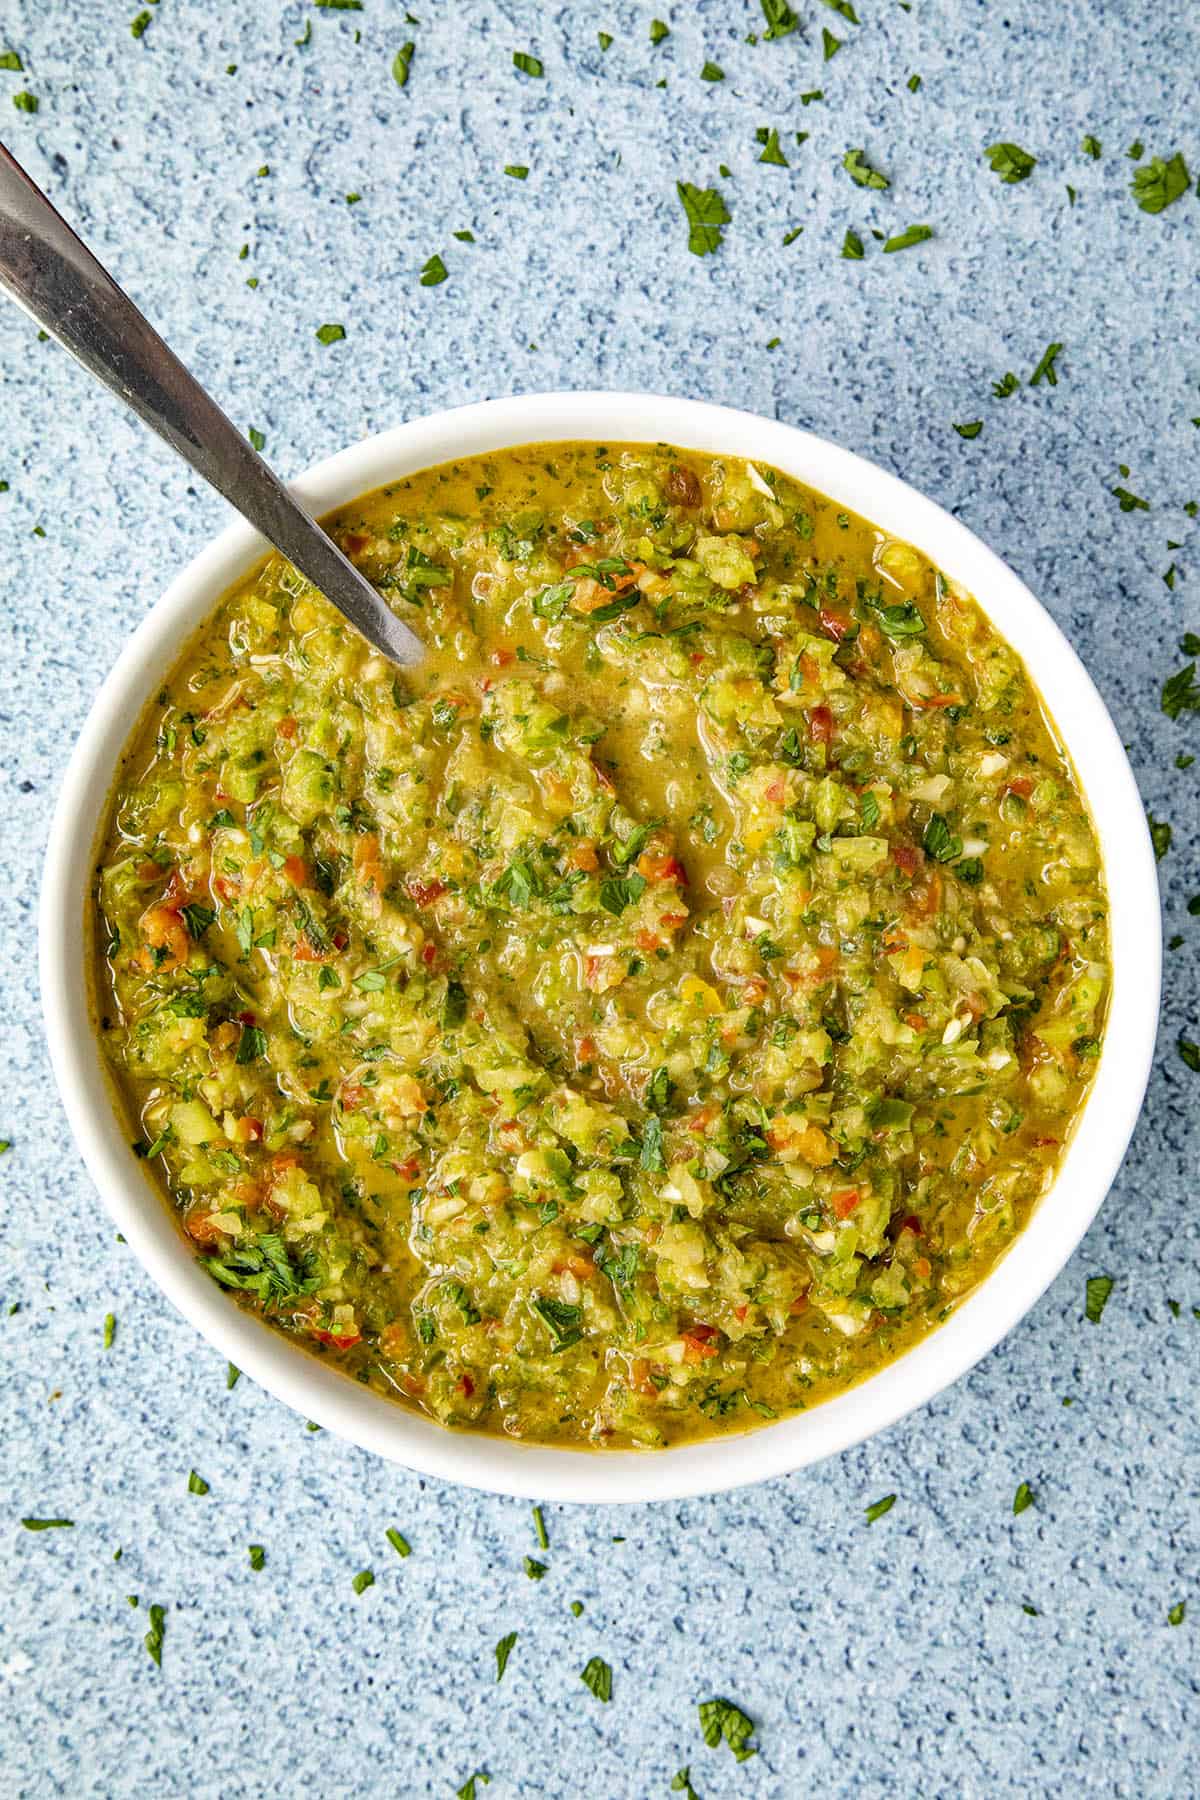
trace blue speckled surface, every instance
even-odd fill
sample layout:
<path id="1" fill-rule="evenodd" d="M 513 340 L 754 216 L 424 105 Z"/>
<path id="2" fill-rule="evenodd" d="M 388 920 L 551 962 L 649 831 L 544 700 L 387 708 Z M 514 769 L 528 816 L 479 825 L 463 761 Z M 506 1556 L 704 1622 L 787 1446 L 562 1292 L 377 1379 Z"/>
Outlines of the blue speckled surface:
<path id="1" fill-rule="evenodd" d="M 805 0 L 802 34 L 750 47 L 750 0 L 657 5 L 672 35 L 652 50 L 647 6 L 484 0 L 472 7 L 365 0 L 361 11 L 162 0 L 140 42 L 129 33 L 134 0 L 7 0 L 0 32 L 26 68 L 0 77 L 4 137 L 241 424 L 260 427 L 285 474 L 368 431 L 434 407 L 526 388 L 621 385 L 704 395 L 814 426 L 903 474 L 960 514 L 1024 575 L 1072 636 L 1112 707 L 1151 810 L 1175 826 L 1165 876 L 1169 954 L 1161 1049 L 1146 1110 L 1121 1177 L 1081 1250 L 1022 1326 L 964 1382 L 870 1444 L 804 1475 L 715 1501 L 610 1512 L 552 1508 L 545 1580 L 527 1580 L 520 1559 L 536 1549 L 528 1508 L 409 1478 L 305 1424 L 223 1368 L 117 1244 L 65 1131 L 42 1047 L 34 973 L 34 897 L 55 784 L 101 673 L 167 579 L 223 522 L 224 510 L 13 310 L 0 311 L 5 680 L 0 690 L 2 1054 L 0 1496 L 0 1792 L 23 1795 L 451 1795 L 475 1768 L 493 1774 L 492 1795 L 664 1796 L 685 1763 L 701 1796 L 1183 1795 L 1198 1792 L 1200 1238 L 1193 1120 L 1200 1089 L 1173 1046 L 1200 1030 L 1197 783 L 1173 758 L 1200 745 L 1200 720 L 1167 721 L 1156 701 L 1183 629 L 1200 629 L 1200 526 L 1182 507 L 1200 495 L 1199 205 L 1194 191 L 1156 218 L 1129 197 L 1131 139 L 1200 167 L 1200 14 L 1191 0 L 991 0 L 857 0 L 861 27 Z M 732 222 L 717 256 L 691 257 L 673 180 L 711 181 L 723 160 Z M 742 1766 L 700 1742 L 694 1702 L 717 1692 L 756 1718 L 761 1755 Z M 1002 186 L 980 155 L 999 136 L 1039 155 L 1032 180 Z M 990 397 L 1005 369 L 1027 378 L 1049 339 L 1063 341 L 1059 384 Z M 856 190 L 838 164 L 858 144 L 894 181 L 887 194 Z M 932 222 L 934 244 L 886 258 L 868 231 Z M 1106 1271 L 1117 1281 L 1100 1326 L 1082 1321 L 1084 1277 Z M 614 1665 L 614 1702 L 602 1708 L 577 1678 L 593 1653 Z M 141 1648 L 150 1601 L 168 1607 L 161 1672 Z M 1122 462 L 1152 510 L 1123 515 L 1110 495 Z M 758 165 L 757 126 L 778 126 L 791 168 Z M 71 1516 L 74 1530 L 27 1534 L 24 1514 Z M 388 73 L 405 40 L 417 44 L 406 91 Z M 510 1630 L 520 1636 L 498 1688 L 492 1646 Z M 540 54 L 545 80 L 515 74 L 512 49 Z M 424 289 L 417 272 L 437 250 L 451 278 Z M 848 225 L 868 240 L 862 263 L 838 256 Z M 346 342 L 323 349 L 314 327 L 344 321 Z M 897 1505 L 870 1527 L 863 1506 L 892 1491 Z M 401 1562 L 383 1535 L 394 1524 L 414 1546 Z M 725 67 L 724 84 L 699 82 L 706 56 Z M 10 107 L 21 88 L 41 99 L 34 116 Z M 845 41 L 823 65 L 821 28 Z M 1037 1505 L 1012 1516 L 1022 1478 Z M 186 1493 L 193 1465 L 212 1491 Z"/>

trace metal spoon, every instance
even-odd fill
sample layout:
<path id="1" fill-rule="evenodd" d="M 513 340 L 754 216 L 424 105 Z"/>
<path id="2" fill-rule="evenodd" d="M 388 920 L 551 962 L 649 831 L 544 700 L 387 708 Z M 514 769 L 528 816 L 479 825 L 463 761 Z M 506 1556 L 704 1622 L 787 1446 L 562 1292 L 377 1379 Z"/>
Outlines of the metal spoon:
<path id="1" fill-rule="evenodd" d="M 296 500 L 154 330 L 8 152 L 0 144 L 0 287 L 150 426 L 268 540 L 383 654 L 402 667 L 414 668 L 426 653 L 421 641 L 393 613 L 382 598 Z"/>

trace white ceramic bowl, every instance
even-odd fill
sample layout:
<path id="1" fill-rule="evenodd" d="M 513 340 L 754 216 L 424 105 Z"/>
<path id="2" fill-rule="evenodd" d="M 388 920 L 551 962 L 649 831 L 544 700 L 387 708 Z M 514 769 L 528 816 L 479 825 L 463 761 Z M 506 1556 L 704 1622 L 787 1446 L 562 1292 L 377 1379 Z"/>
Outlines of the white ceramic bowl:
<path id="1" fill-rule="evenodd" d="M 1155 1038 L 1161 959 L 1157 878 L 1142 804 L 1116 731 L 1088 675 L 1057 627 L 1015 574 L 954 518 L 900 480 L 817 436 L 763 418 L 701 402 L 622 393 L 558 393 L 492 401 L 413 421 L 340 452 L 294 483 L 297 496 L 318 515 L 401 476 L 447 460 L 543 440 L 664 441 L 695 450 L 757 458 L 816 488 L 921 550 L 970 591 L 1023 659 L 1047 699 L 1090 801 L 1105 863 L 1111 909 L 1113 984 L 1105 1045 L 1090 1097 L 1052 1189 L 1001 1262 L 944 1326 L 861 1385 L 813 1410 L 750 1432 L 655 1453 L 567 1451 L 443 1429 L 349 1380 L 236 1307 L 205 1273 L 134 1155 L 113 1106 L 88 1008 L 84 916 L 102 803 L 130 728 L 195 627 L 268 547 L 246 524 L 233 523 L 177 577 L 133 636 L 101 688 L 70 762 L 52 823 L 40 915 L 41 986 L 50 1053 L 70 1124 L 110 1214 L 153 1278 L 199 1332 L 227 1358 L 295 1410 L 368 1449 L 424 1473 L 499 1492 L 544 1500 L 606 1502 L 663 1499 L 713 1492 L 792 1471 L 869 1437 L 930 1398 L 979 1360 L 1032 1306 L 1075 1249 L 1110 1187 L 1139 1113 Z"/>

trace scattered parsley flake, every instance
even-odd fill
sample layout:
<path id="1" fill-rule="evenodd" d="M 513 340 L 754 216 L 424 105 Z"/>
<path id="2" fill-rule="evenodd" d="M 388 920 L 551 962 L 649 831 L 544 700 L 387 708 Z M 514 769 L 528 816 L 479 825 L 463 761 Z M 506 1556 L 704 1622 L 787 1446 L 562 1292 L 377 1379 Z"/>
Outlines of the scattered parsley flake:
<path id="1" fill-rule="evenodd" d="M 782 242 L 784 246 L 788 246 L 793 242 L 803 233 L 804 226 L 796 226 L 789 230 L 783 237 Z"/>
<path id="2" fill-rule="evenodd" d="M 764 41 L 777 40 L 796 31 L 800 21 L 786 0 L 759 0 L 767 27 L 764 36 Z"/>
<path id="3" fill-rule="evenodd" d="M 422 268 L 419 279 L 422 286 L 431 287 L 439 285 L 448 279 L 448 272 L 439 253 L 432 254 Z"/>
<path id="4" fill-rule="evenodd" d="M 730 215 L 722 196 L 716 188 L 700 189 L 690 183 L 676 182 L 676 190 L 689 225 L 688 250 L 694 254 L 701 256 L 715 252 L 720 245 L 723 237 L 722 227 L 730 222 Z"/>
<path id="5" fill-rule="evenodd" d="M 598 1656 L 592 1656 L 581 1673 L 580 1678 L 598 1700 L 604 1703 L 610 1702 L 612 1697 L 612 1670 L 609 1664 Z"/>
<path id="6" fill-rule="evenodd" d="M 606 52 L 614 40 L 611 34 L 600 30 L 597 35 L 599 46 L 602 52 Z"/>
<path id="7" fill-rule="evenodd" d="M 409 78 L 411 61 L 415 51 L 415 44 L 410 41 L 401 45 L 393 59 L 391 71 L 394 80 L 399 87 L 405 87 Z"/>
<path id="8" fill-rule="evenodd" d="M 105 1351 L 111 1348 L 114 1342 L 116 1327 L 116 1316 L 111 1312 L 105 1315 L 103 1326 L 103 1335 L 102 1346 Z"/>
<path id="9" fill-rule="evenodd" d="M 1156 819 L 1153 814 L 1147 811 L 1147 820 L 1156 861 L 1161 861 L 1170 849 L 1173 835 L 1171 826 L 1168 822 Z"/>
<path id="10" fill-rule="evenodd" d="M 527 52 L 517 51 L 513 53 L 513 66 L 517 71 L 529 76 L 537 78 L 544 76 L 544 66 L 538 58 Z"/>
<path id="11" fill-rule="evenodd" d="M 535 1505 L 531 1510 L 537 1542 L 540 1548 L 544 1550 L 549 1549 L 549 1540 L 544 1520 L 543 1511 L 541 1505 Z"/>
<path id="12" fill-rule="evenodd" d="M 727 1698 L 715 1697 L 699 1704 L 698 1709 L 702 1735 L 707 1746 L 716 1749 L 724 1740 L 738 1762 L 743 1762 L 757 1753 L 757 1747 L 750 1744 L 749 1740 L 755 1728 L 752 1720 L 737 1706 Z"/>
<path id="13" fill-rule="evenodd" d="M 890 1511 L 896 1502 L 897 1496 L 893 1493 L 883 1497 L 865 1508 L 865 1517 L 868 1524 L 873 1523 Z"/>
<path id="14" fill-rule="evenodd" d="M 765 147 L 757 160 L 762 163 L 785 167 L 790 167 L 788 160 L 780 145 L 778 131 L 772 128 L 761 127 L 756 130 L 756 141 Z"/>
<path id="15" fill-rule="evenodd" d="M 476 1782 L 481 1782 L 485 1785 L 490 1785 L 491 1779 L 490 1775 L 482 1771 L 475 1771 L 466 1781 L 460 1789 L 456 1791 L 456 1800 L 477 1800 Z"/>
<path id="16" fill-rule="evenodd" d="M 210 1491 L 210 1484 L 201 1477 L 193 1468 L 189 1473 L 187 1487 L 188 1493 L 204 1496 Z"/>
<path id="17" fill-rule="evenodd" d="M 659 19 L 653 19 L 650 24 L 649 31 L 649 37 L 652 45 L 657 45 L 670 35 L 670 31 L 665 22 Z"/>
<path id="18" fill-rule="evenodd" d="M 1038 160 L 1014 143 L 1001 141 L 986 147 L 984 154 L 993 172 L 999 175 L 1003 183 L 1012 184 L 1028 179 Z"/>
<path id="19" fill-rule="evenodd" d="M 1081 148 L 1083 152 L 1094 160 L 1098 160 L 1102 153 L 1100 141 L 1093 134 L 1086 134 L 1082 141 Z"/>
<path id="20" fill-rule="evenodd" d="M 1186 1604 L 1185 1600 L 1180 1600 L 1171 1607 L 1167 1615 L 1167 1621 L 1169 1625 L 1175 1627 L 1183 1624 L 1186 1613 Z"/>
<path id="21" fill-rule="evenodd" d="M 312 33 L 312 24 L 311 19 L 306 19 L 303 34 L 293 42 L 298 47 L 304 47 L 311 41 Z"/>
<path id="22" fill-rule="evenodd" d="M 226 1373 L 226 1386 L 227 1390 L 231 1390 L 240 1378 L 241 1374 L 240 1368 L 228 1361 Z"/>
<path id="23" fill-rule="evenodd" d="M 1021 1481 L 1016 1488 L 1012 1504 L 1012 1511 L 1014 1515 L 1018 1515 L 1034 1504 L 1034 1494 L 1027 1482 Z"/>
<path id="24" fill-rule="evenodd" d="M 401 1558 L 407 1558 L 411 1553 L 411 1546 L 408 1541 L 397 1528 L 388 1528 L 385 1534 L 389 1543 Z"/>
<path id="25" fill-rule="evenodd" d="M 1178 1053 L 1185 1066 L 1194 1073 L 1200 1073 L 1200 1045 L 1180 1037 L 1177 1041 Z"/>
<path id="26" fill-rule="evenodd" d="M 14 50 L 9 50 L 0 54 L 0 70 L 8 70 L 18 72 L 24 72 L 24 65 L 18 53 Z"/>
<path id="27" fill-rule="evenodd" d="M 251 425 L 248 429 L 248 438 L 252 448 L 257 452 L 261 452 L 265 447 L 266 441 L 265 434 Z"/>
<path id="28" fill-rule="evenodd" d="M 1085 1316 L 1091 1323 L 1099 1323 L 1114 1285 L 1114 1277 L 1102 1275 L 1087 1278 L 1085 1286 Z"/>
<path id="29" fill-rule="evenodd" d="M 249 1563 L 252 1570 L 259 1571 L 264 1567 L 265 1559 L 265 1550 L 263 1546 L 258 1544 L 250 1544 L 248 1548 Z"/>
<path id="30" fill-rule="evenodd" d="M 1136 510 L 1149 511 L 1150 507 L 1149 502 L 1131 492 L 1128 488 L 1118 485 L 1109 490 L 1119 500 L 1121 512 L 1130 513 Z"/>
<path id="31" fill-rule="evenodd" d="M 1058 377 L 1055 365 L 1057 358 L 1064 348 L 1063 343 L 1051 342 L 1047 347 L 1030 378 L 1030 386 L 1037 386 L 1044 378 L 1051 387 L 1057 385 Z"/>
<path id="32" fill-rule="evenodd" d="M 360 1596 L 367 1589 L 375 1584 L 375 1579 L 372 1569 L 363 1569 L 354 1575 L 352 1579 L 352 1586 L 355 1594 Z"/>
<path id="33" fill-rule="evenodd" d="M 832 32 L 823 27 L 822 32 L 823 60 L 828 63 L 843 45 L 843 40 L 838 39 Z"/>
<path id="34" fill-rule="evenodd" d="M 802 92 L 800 96 L 801 104 L 806 107 L 814 103 L 820 102 L 824 100 L 824 94 L 823 90 L 810 90 L 812 91 Z"/>
<path id="35" fill-rule="evenodd" d="M 915 93 L 920 90 L 922 83 L 922 76 L 918 73 L 914 73 L 908 78 L 907 87 L 910 92 Z"/>
<path id="36" fill-rule="evenodd" d="M 846 230 L 840 254 L 844 259 L 859 260 L 863 259 L 865 253 L 861 237 L 851 229 Z"/>
<path id="37" fill-rule="evenodd" d="M 149 1608 L 150 1620 L 150 1629 L 143 1638 L 144 1646 L 155 1665 L 161 1669 L 162 1649 L 165 1633 L 165 1610 L 161 1605 L 153 1604 Z"/>
<path id="38" fill-rule="evenodd" d="M 460 231 L 456 231 L 452 234 L 455 239 L 459 241 L 474 244 L 476 240 L 473 233 L 468 228 Z"/>
<path id="39" fill-rule="evenodd" d="M 136 40 L 143 37 L 147 28 L 153 20 L 152 12 L 144 10 L 134 17 L 130 24 L 130 33 Z"/>
<path id="40" fill-rule="evenodd" d="M 17 110 L 30 114 L 38 113 L 40 103 L 38 97 L 29 91 L 21 91 L 13 96 L 13 104 Z"/>
<path id="41" fill-rule="evenodd" d="M 713 83 L 723 81 L 725 77 L 723 69 L 710 60 L 706 60 L 700 73 L 700 80 Z"/>
<path id="42" fill-rule="evenodd" d="M 1010 371 L 1005 373 L 1001 381 L 993 384 L 992 389 L 993 396 L 999 399 L 1008 397 L 1019 389 L 1021 383 L 1014 373 Z"/>
<path id="43" fill-rule="evenodd" d="M 892 253 L 903 250 L 929 240 L 934 236 L 933 227 L 922 224 L 917 224 L 909 227 L 901 233 L 887 239 L 883 245 L 884 253 Z"/>
<path id="44" fill-rule="evenodd" d="M 527 1555 L 523 1559 L 523 1566 L 525 1574 L 532 1580 L 539 1581 L 543 1579 L 548 1569 L 548 1565 Z"/>
<path id="45" fill-rule="evenodd" d="M 860 22 L 855 12 L 850 0 L 822 0 L 826 6 L 848 20 L 852 24 L 858 25 Z"/>
<path id="46" fill-rule="evenodd" d="M 1167 162 L 1155 156 L 1148 165 L 1135 171 L 1130 189 L 1139 207 L 1148 213 L 1158 214 L 1188 191 L 1191 185 L 1191 179 L 1182 154 L 1176 152 Z"/>
<path id="47" fill-rule="evenodd" d="M 518 1640 L 519 1634 L 515 1631 L 507 1634 L 498 1641 L 495 1647 L 495 1656 L 497 1668 L 496 1680 L 497 1684 L 502 1680 L 513 1648 Z"/>
<path id="48" fill-rule="evenodd" d="M 51 1529 L 68 1528 L 73 1528 L 76 1521 L 66 1518 L 48 1518 L 26 1517 L 21 1520 L 22 1525 L 27 1531 L 38 1532 Z"/>
<path id="49" fill-rule="evenodd" d="M 962 423 L 953 423 L 953 428 L 960 437 L 970 440 L 978 437 L 983 429 L 983 420 L 977 420 L 972 422 Z"/>
<path id="50" fill-rule="evenodd" d="M 514 165 L 505 165 L 503 171 L 505 175 L 518 180 L 523 180 L 527 179 L 529 172 L 529 167 L 525 165 Z"/>
<path id="51" fill-rule="evenodd" d="M 890 188 L 890 180 L 867 162 L 863 148 L 854 148 L 847 151 L 842 160 L 842 166 L 857 186 L 881 191 Z"/>
<path id="52" fill-rule="evenodd" d="M 344 326 L 339 323 L 326 323 L 317 329 L 315 335 L 322 344 L 330 345 L 346 338 L 346 332 Z"/>

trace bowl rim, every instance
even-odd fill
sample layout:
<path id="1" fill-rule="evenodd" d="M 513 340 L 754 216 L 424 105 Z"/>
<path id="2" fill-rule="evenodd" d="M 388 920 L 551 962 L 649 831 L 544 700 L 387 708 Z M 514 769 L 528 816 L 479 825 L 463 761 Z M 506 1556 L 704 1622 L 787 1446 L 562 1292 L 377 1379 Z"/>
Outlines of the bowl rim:
<path id="1" fill-rule="evenodd" d="M 522 394 L 432 413 L 373 435 L 317 463 L 290 485 L 297 498 L 321 514 L 425 467 L 491 451 L 553 441 L 667 442 L 696 452 L 744 456 L 780 468 L 921 550 L 966 588 L 1022 659 L 1045 698 L 1092 811 L 1108 885 L 1113 974 L 1107 1031 L 1093 1086 L 1052 1187 L 992 1272 L 941 1326 L 883 1369 L 815 1408 L 749 1431 L 655 1452 L 566 1450 L 477 1433 L 449 1431 L 350 1380 L 241 1310 L 204 1274 L 127 1141 L 89 1016 L 83 919 L 101 822 L 96 806 L 108 796 L 128 734 L 154 688 L 218 598 L 270 548 L 244 521 L 233 521 L 174 578 L 129 639 L 98 691 L 63 777 L 49 834 L 39 912 L 40 985 L 50 1058 L 74 1138 L 113 1221 L 154 1281 L 209 1343 L 276 1397 L 321 1426 L 422 1475 L 531 1500 L 603 1504 L 701 1496 L 790 1473 L 861 1442 L 899 1420 L 966 1373 L 1034 1305 L 1078 1245 L 1114 1179 L 1140 1112 L 1156 1038 L 1161 970 L 1161 931 L 1157 876 L 1143 805 L 1116 729 L 1095 686 L 1063 633 L 1018 576 L 959 520 L 895 475 L 809 431 L 715 403 L 642 393 L 580 391 Z"/>

